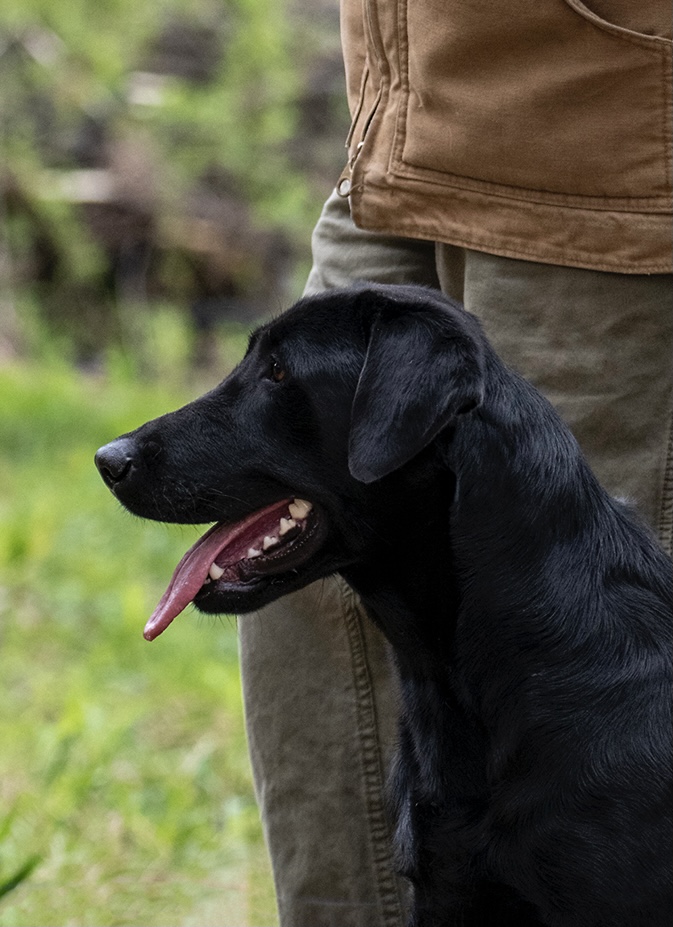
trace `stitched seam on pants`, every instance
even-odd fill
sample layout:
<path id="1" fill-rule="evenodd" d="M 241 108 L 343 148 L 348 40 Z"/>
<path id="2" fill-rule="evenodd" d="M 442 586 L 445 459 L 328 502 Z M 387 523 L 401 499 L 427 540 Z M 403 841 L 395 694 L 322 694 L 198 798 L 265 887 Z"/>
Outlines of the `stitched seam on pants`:
<path id="1" fill-rule="evenodd" d="M 662 497 L 661 516 L 659 530 L 661 540 L 668 553 L 673 555 L 673 412 L 672 412 L 669 432 L 668 445 L 665 464 Z"/>
<path id="2" fill-rule="evenodd" d="M 344 581 L 343 597 L 345 621 L 352 657 L 358 729 L 362 749 L 364 785 L 370 828 L 372 850 L 382 908 L 383 924 L 387 927 L 399 927 L 403 919 L 402 910 L 395 877 L 390 832 L 385 811 L 384 792 L 384 780 L 377 737 L 376 710 L 372 692 L 372 685 L 366 657 L 366 649 L 360 615 L 357 608 L 354 594 Z"/>

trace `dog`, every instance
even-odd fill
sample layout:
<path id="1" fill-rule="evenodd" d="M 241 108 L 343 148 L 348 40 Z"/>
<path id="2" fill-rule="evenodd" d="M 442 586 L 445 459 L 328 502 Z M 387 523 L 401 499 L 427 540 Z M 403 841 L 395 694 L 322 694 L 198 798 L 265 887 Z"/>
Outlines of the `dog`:
<path id="1" fill-rule="evenodd" d="M 410 927 L 666 927 L 673 923 L 673 565 L 639 517 L 601 488 L 567 427 L 542 395 L 500 360 L 474 317 L 439 293 L 425 288 L 371 285 L 310 296 L 253 333 L 244 360 L 220 385 L 199 399 L 108 444 L 96 454 L 97 469 L 118 500 L 135 515 L 167 522 L 215 524 L 184 556 L 144 632 L 149 640 L 159 635 L 190 602 L 206 613 L 247 613 L 322 577 L 339 572 L 359 595 L 369 615 L 391 643 L 402 692 L 399 753 L 394 774 L 395 844 L 401 870 L 414 888 Z"/>

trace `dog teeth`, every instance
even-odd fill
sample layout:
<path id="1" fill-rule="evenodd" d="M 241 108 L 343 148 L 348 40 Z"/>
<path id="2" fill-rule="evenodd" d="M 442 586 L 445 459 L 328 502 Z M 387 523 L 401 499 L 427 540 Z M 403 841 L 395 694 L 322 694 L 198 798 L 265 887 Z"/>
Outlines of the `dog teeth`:
<path id="1" fill-rule="evenodd" d="M 289 506 L 289 511 L 292 518 L 300 520 L 305 518 L 313 508 L 312 504 L 306 500 L 298 499 L 294 499 L 292 503 Z"/>
<path id="2" fill-rule="evenodd" d="M 292 518 L 289 519 L 281 518 L 280 521 L 279 535 L 281 536 L 285 535 L 288 531 L 297 526 L 297 522 Z"/>
<path id="3" fill-rule="evenodd" d="M 281 517 L 279 523 L 277 530 L 277 534 L 265 536 L 261 542 L 261 549 L 258 547 L 250 547 L 247 552 L 246 559 L 254 559 L 261 556 L 266 551 L 280 544 L 280 539 L 293 529 L 297 527 L 299 521 L 305 519 L 313 507 L 311 503 L 307 501 L 299 499 L 294 499 L 289 505 L 289 513 L 291 517 Z M 215 579 L 220 577 L 212 574 L 212 566 L 210 576 Z"/>
<path id="4" fill-rule="evenodd" d="M 310 502 L 300 499 L 294 499 L 289 505 L 289 513 L 291 517 L 281 517 L 277 531 L 277 535 L 268 535 L 263 538 L 261 548 L 249 546 L 245 559 L 251 560 L 260 557 L 263 553 L 280 544 L 280 539 L 290 531 L 298 526 L 298 522 L 306 518 L 313 506 Z M 213 562 L 210 567 L 209 571 L 204 583 L 218 580 L 223 576 L 225 571 L 217 563 Z"/>

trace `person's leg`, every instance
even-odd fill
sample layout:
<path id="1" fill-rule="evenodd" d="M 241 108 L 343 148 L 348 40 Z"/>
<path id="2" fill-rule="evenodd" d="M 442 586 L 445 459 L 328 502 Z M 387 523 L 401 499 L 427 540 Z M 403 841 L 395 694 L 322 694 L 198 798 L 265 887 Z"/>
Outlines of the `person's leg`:
<path id="1" fill-rule="evenodd" d="M 460 298 L 482 320 L 487 333 L 504 360 L 529 379 L 553 402 L 574 432 L 601 481 L 613 494 L 632 499 L 670 551 L 673 522 L 673 471 L 672 438 L 673 387 L 673 277 L 665 275 L 624 275 L 531 263 L 438 245 L 438 269 L 444 289 Z"/>
<path id="2" fill-rule="evenodd" d="M 384 639 L 364 614 L 354 593 L 340 580 L 330 578 L 275 603 L 254 615 L 241 616 L 239 626 L 247 730 L 257 793 L 273 868 L 281 923 L 285 927 L 402 927 L 405 887 L 394 873 L 389 824 L 385 808 L 385 781 L 397 734 L 397 690 Z M 314 265 L 305 291 L 312 293 L 362 280 L 390 283 L 415 282 L 437 286 L 433 244 L 382 237 L 359 231 L 352 225 L 347 201 L 333 196 L 327 203 L 313 238 Z"/>
<path id="3" fill-rule="evenodd" d="M 307 295 L 364 281 L 385 284 L 417 284 L 436 288 L 440 286 L 435 263 L 435 246 L 433 242 L 387 236 L 358 229 L 352 221 L 347 200 L 333 193 L 326 203 L 312 237 L 313 264 L 305 289 Z"/>

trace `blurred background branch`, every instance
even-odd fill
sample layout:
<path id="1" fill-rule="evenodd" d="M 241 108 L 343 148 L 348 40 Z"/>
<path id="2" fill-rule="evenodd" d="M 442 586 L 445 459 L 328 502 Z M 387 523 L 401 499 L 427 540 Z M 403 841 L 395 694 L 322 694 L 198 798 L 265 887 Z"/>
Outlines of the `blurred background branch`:
<path id="1" fill-rule="evenodd" d="M 5 350 L 21 350 L 15 317 L 32 310 L 56 336 L 64 336 L 80 362 L 94 362 L 104 343 L 138 340 L 132 314 L 168 302 L 184 308 L 200 336 L 195 344 L 196 360 L 208 359 L 208 338 L 220 319 L 249 320 L 280 307 L 296 296 L 307 270 L 310 230 L 322 202 L 340 173 L 347 120 L 338 43 L 337 7 L 332 0 L 217 0 L 154 2 L 147 0 L 108 0 L 96 4 L 79 0 L 5 0 L 0 17 L 0 203 L 0 263 Z"/>

